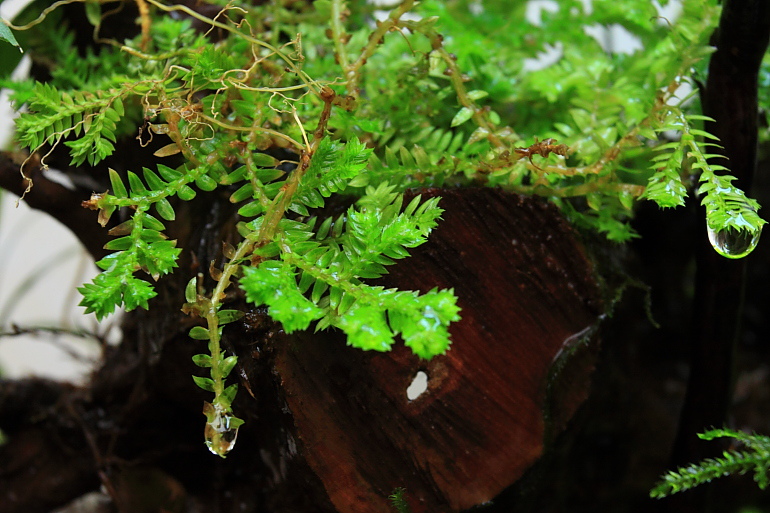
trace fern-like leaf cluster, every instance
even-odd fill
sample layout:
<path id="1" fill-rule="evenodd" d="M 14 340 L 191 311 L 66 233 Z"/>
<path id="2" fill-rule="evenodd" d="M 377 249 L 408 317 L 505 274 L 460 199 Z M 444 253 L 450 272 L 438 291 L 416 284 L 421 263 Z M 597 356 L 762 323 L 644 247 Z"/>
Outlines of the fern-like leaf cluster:
<path id="1" fill-rule="evenodd" d="M 677 108 L 669 106 L 669 113 L 665 120 L 656 129 L 657 133 L 675 129 L 682 134 L 679 140 L 663 144 L 657 148 L 659 153 L 653 157 L 652 167 L 656 171 L 649 179 L 647 187 L 641 197 L 654 201 L 663 208 L 683 205 L 687 194 L 682 175 L 683 169 L 688 168 L 700 173 L 698 178 L 700 183 L 697 193 L 703 196 L 701 202 L 706 208 L 706 215 L 709 228 L 714 231 L 732 230 L 758 233 L 766 222 L 757 215 L 759 203 L 746 196 L 744 191 L 731 184 L 736 178 L 728 174 L 729 170 L 724 166 L 712 162 L 723 157 L 717 153 L 708 153 L 708 148 L 719 148 L 716 137 L 703 130 L 694 127 L 696 122 L 710 120 L 706 117 L 694 114 L 686 115 Z"/>
<path id="2" fill-rule="evenodd" d="M 74 136 L 78 138 L 64 142 L 70 149 L 71 165 L 79 166 L 87 161 L 90 165 L 94 165 L 113 153 L 116 136 L 117 123 L 125 113 L 122 100 L 123 92 L 119 90 L 102 91 L 95 93 L 81 91 L 65 92 L 46 84 L 37 84 L 28 103 L 29 112 L 23 113 L 16 122 L 17 134 L 20 142 L 34 150 L 40 148 L 45 144 L 55 145 L 69 136 Z"/>
<path id="3" fill-rule="evenodd" d="M 155 293 L 151 281 L 173 271 L 181 249 L 164 235 L 165 223 L 176 220 L 175 202 L 192 200 L 199 194 L 224 189 L 238 207 L 240 242 L 223 252 L 224 266 L 209 273 L 217 285 L 206 291 L 197 276 L 190 281 L 183 310 L 201 320 L 189 336 L 208 341 L 210 355 L 196 355 L 195 364 L 209 369 L 210 377 L 195 376 L 197 385 L 215 395 L 205 409 L 208 447 L 222 456 L 231 448 L 239 422 L 230 409 L 237 387 L 224 384 L 237 358 L 219 347 L 223 326 L 237 317 L 223 305 L 229 287 L 238 285 L 252 304 L 264 305 L 285 330 L 338 328 L 356 348 L 385 351 L 400 337 L 421 358 L 442 354 L 450 346 L 449 325 L 460 317 L 452 290 L 418 292 L 387 289 L 373 282 L 428 237 L 441 216 L 438 198 L 403 201 L 406 188 L 482 184 L 550 198 L 575 222 L 620 242 L 636 236 L 628 224 L 636 199 L 649 199 L 666 208 L 683 204 L 692 177 L 698 173 L 710 229 L 758 231 L 764 222 L 756 215 L 758 205 L 733 186 L 725 168 L 712 162 L 713 138 L 697 126 L 704 119 L 674 97 L 679 86 L 711 51 L 707 39 L 720 16 L 716 0 L 684 0 L 679 21 L 659 24 L 652 1 L 619 8 L 615 0 L 594 0 L 592 11 L 578 0 L 564 1 L 535 28 L 525 17 L 525 4 L 489 3 L 478 13 L 467 2 L 403 1 L 375 25 L 370 4 L 328 0 L 307 3 L 277 2 L 240 8 L 227 3 L 214 18 L 190 7 L 148 0 L 152 10 L 142 13 L 134 38 L 110 41 L 101 24 L 112 14 L 99 2 L 85 2 L 86 18 L 97 36 L 93 49 L 81 50 L 58 8 L 38 16 L 34 6 L 18 18 L 30 30 L 18 32 L 20 42 L 50 71 L 46 83 L 2 81 L 28 109 L 17 121 L 17 141 L 31 151 L 48 156 L 58 144 L 68 147 L 71 166 L 94 166 L 112 154 L 130 163 L 132 154 L 118 155 L 115 142 L 140 136 L 140 145 L 161 141 L 154 163 L 143 162 L 122 173 L 109 170 L 109 190 L 96 192 L 86 206 L 98 210 L 102 226 L 120 209 L 127 220 L 111 230 L 110 255 L 97 263 L 105 271 L 81 289 L 85 309 L 101 318 L 119 307 L 147 307 Z M 646 50 L 624 56 L 602 49 L 583 26 L 619 23 L 641 40 Z M 561 39 L 566 41 L 558 61 L 536 70 L 526 62 Z M 353 203 L 340 215 L 325 211 Z M 162 165 L 173 155 L 183 164 Z"/>
<path id="4" fill-rule="evenodd" d="M 292 204 L 289 209 L 303 215 L 308 215 L 308 208 L 319 208 L 324 206 L 324 199 L 334 194 L 345 190 L 351 180 L 359 174 L 367 165 L 371 150 L 355 138 L 342 145 L 327 138 L 321 141 L 307 170 L 294 195 Z"/>
<path id="5" fill-rule="evenodd" d="M 318 321 L 317 330 L 333 326 L 346 333 L 349 345 L 363 349 L 385 351 L 390 349 L 396 335 L 400 335 L 418 356 L 428 358 L 445 352 L 450 343 L 448 324 L 459 319 L 458 311 L 452 291 L 434 291 L 421 295 L 414 292 L 393 290 L 367 284 L 362 279 L 375 279 L 386 272 L 385 267 L 408 255 L 408 249 L 422 244 L 435 226 L 442 210 L 437 206 L 438 197 L 422 202 L 418 195 L 402 210 L 402 195 L 393 191 L 393 187 L 383 184 L 378 188 L 369 187 L 366 194 L 342 216 L 325 218 L 314 234 L 313 229 L 317 218 L 306 224 L 284 220 L 281 226 L 281 234 L 273 247 L 265 247 L 261 253 L 280 252 L 280 261 L 268 260 L 255 267 L 245 268 L 240 284 L 250 302 L 268 305 L 270 315 L 282 323 L 287 332 L 308 328 L 311 322 Z"/>
<path id="6" fill-rule="evenodd" d="M 660 482 L 649 492 L 652 498 L 662 498 L 704 484 L 721 477 L 732 475 L 741 475 L 753 472 L 755 481 L 759 487 L 764 490 L 770 485 L 770 437 L 754 434 L 749 434 L 729 429 L 714 429 L 698 435 L 700 439 L 709 440 L 725 437 L 731 438 L 746 446 L 747 450 L 731 450 L 723 452 L 722 457 L 708 458 L 698 463 L 683 467 L 662 476 Z"/>
<path id="7" fill-rule="evenodd" d="M 188 172 L 184 166 L 177 170 L 158 164 L 158 174 L 147 168 L 143 169 L 144 181 L 132 171 L 127 172 L 128 188 L 115 170 L 109 171 L 113 194 L 105 193 L 94 194 L 87 206 L 99 211 L 99 222 L 105 226 L 112 215 L 119 207 L 130 207 L 133 211 L 131 218 L 110 230 L 110 234 L 117 237 L 106 244 L 104 249 L 116 251 L 96 263 L 105 271 L 97 276 L 91 284 L 87 284 L 79 289 L 83 296 L 81 305 L 101 319 L 123 304 L 129 312 L 139 306 L 147 308 L 147 300 L 155 296 L 156 292 L 148 282 L 133 276 L 135 272 L 142 270 L 156 280 L 174 269 L 181 250 L 161 232 L 166 228 L 160 220 L 146 212 L 153 206 L 159 217 L 172 222 L 176 215 L 168 197 L 175 194 L 184 199 L 192 199 L 197 193 L 187 184 L 201 178 L 196 171 Z"/>
<path id="8" fill-rule="evenodd" d="M 406 488 L 400 487 L 394 490 L 388 497 L 391 506 L 396 513 L 411 513 L 411 507 L 410 507 L 406 497 Z"/>
<path id="9" fill-rule="evenodd" d="M 87 313 L 94 312 L 100 319 L 113 312 L 116 306 L 124 305 L 128 311 L 139 307 L 148 308 L 148 300 L 157 295 L 152 286 L 146 281 L 136 277 L 134 273 L 141 269 L 156 279 L 172 271 L 181 249 L 177 248 L 175 241 L 170 241 L 160 232 L 166 228 L 160 221 L 146 212 L 146 206 L 140 206 L 132 218 L 113 229 L 112 234 L 126 234 L 109 242 L 104 248 L 115 251 L 96 263 L 103 270 L 90 284 L 86 284 L 77 290 L 84 296 L 80 304 L 85 307 Z"/>

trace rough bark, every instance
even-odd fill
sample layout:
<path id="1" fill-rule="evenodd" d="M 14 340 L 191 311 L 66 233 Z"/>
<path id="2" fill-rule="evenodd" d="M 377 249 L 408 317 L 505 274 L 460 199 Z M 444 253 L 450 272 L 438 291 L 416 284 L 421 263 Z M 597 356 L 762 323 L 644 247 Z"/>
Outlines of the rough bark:
<path id="1" fill-rule="evenodd" d="M 385 499 L 397 487 L 406 487 L 415 511 L 458 511 L 491 500 L 537 460 L 550 435 L 560 430 L 587 392 L 592 337 L 602 310 L 592 266 L 570 229 L 552 206 L 539 201 L 487 190 L 431 191 L 441 195 L 445 218 L 428 243 L 415 251 L 409 261 L 394 268 L 384 282 L 389 286 L 412 287 L 425 292 L 433 288 L 454 287 L 464 317 L 452 327 L 453 347 L 446 355 L 422 362 L 403 346 L 388 354 L 365 353 L 346 347 L 338 333 L 305 335 L 277 350 L 276 365 L 308 461 L 323 483 L 334 505 L 343 513 L 391 511 Z M 427 375 L 427 391 L 410 401 L 406 391 L 420 371 Z"/>

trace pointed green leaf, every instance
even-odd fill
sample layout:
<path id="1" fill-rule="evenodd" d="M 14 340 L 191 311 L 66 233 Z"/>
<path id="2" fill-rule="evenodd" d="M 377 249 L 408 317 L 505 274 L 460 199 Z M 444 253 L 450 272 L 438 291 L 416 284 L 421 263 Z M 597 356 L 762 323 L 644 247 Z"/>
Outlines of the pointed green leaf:
<path id="1" fill-rule="evenodd" d="M 114 251 L 123 251 L 128 249 L 133 246 L 134 242 L 134 238 L 127 236 L 111 240 L 103 246 L 104 249 Z"/>
<path id="2" fill-rule="evenodd" d="M 237 356 L 233 355 L 224 359 L 221 366 L 221 372 L 223 378 L 227 378 L 230 373 L 235 366 L 237 362 Z"/>
<path id="3" fill-rule="evenodd" d="M 154 191 L 159 191 L 164 189 L 168 184 L 161 179 L 158 175 L 151 170 L 147 168 L 143 168 L 143 175 L 146 182 L 150 188 Z"/>
<path id="4" fill-rule="evenodd" d="M 149 214 L 145 214 L 142 218 L 142 222 L 144 227 L 158 231 L 162 231 L 166 229 L 162 222 L 157 219 Z"/>
<path id="5" fill-rule="evenodd" d="M 158 164 L 157 169 L 160 175 L 165 180 L 169 182 L 175 181 L 184 176 L 184 174 L 176 170 L 162 164 Z"/>
<path id="6" fill-rule="evenodd" d="M 118 173 L 113 169 L 109 167 L 109 176 L 111 184 L 112 189 L 115 196 L 119 198 L 127 198 L 128 194 L 127 190 Z"/>
<path id="7" fill-rule="evenodd" d="M 467 93 L 467 95 L 470 99 L 475 101 L 483 98 L 488 96 L 489 92 L 482 90 L 472 90 Z"/>
<path id="8" fill-rule="evenodd" d="M 238 214 L 243 217 L 254 217 L 264 212 L 266 208 L 258 201 L 252 201 L 242 206 L 238 211 Z"/>
<path id="9" fill-rule="evenodd" d="M 247 199 L 252 198 L 254 187 L 249 183 L 242 186 L 232 194 L 228 200 L 232 203 L 238 203 Z"/>
<path id="10" fill-rule="evenodd" d="M 0 19 L 0 40 L 6 41 L 12 45 L 17 47 L 21 51 L 23 51 L 20 46 L 12 32 L 10 28 L 6 25 L 5 20 Z"/>
<path id="11" fill-rule="evenodd" d="M 212 360 L 210 355 L 206 354 L 197 354 L 192 357 L 192 359 L 195 365 L 202 367 L 208 368 L 212 366 Z"/>
<path id="12" fill-rule="evenodd" d="M 209 176 L 204 174 L 199 177 L 195 182 L 198 187 L 202 190 L 207 191 L 213 191 L 217 186 L 217 182 Z"/>
<path id="13" fill-rule="evenodd" d="M 278 166 L 280 162 L 275 158 L 269 155 L 262 153 L 256 153 L 251 156 L 255 165 L 260 167 L 271 168 Z"/>
<path id="14" fill-rule="evenodd" d="M 245 313 L 239 310 L 229 309 L 227 310 L 221 310 L 217 312 L 218 323 L 221 325 L 236 321 L 244 317 Z"/>
<path id="15" fill-rule="evenodd" d="M 214 392 L 214 383 L 212 379 L 203 377 L 196 376 L 192 376 L 195 383 L 198 387 L 206 391 L 210 392 Z"/>
<path id="16" fill-rule="evenodd" d="M 193 199 L 196 195 L 195 190 L 188 186 L 184 185 L 180 187 L 178 193 L 177 191 L 177 196 L 181 199 L 185 201 L 189 201 Z"/>
<path id="17" fill-rule="evenodd" d="M 450 126 L 455 127 L 460 125 L 468 121 L 473 115 L 473 111 L 468 107 L 464 107 L 459 110 L 452 120 Z"/>
<path id="18" fill-rule="evenodd" d="M 220 399 L 223 407 L 228 408 L 231 406 L 234 399 L 236 395 L 238 388 L 238 384 L 233 384 L 227 387 L 226 387 Z M 234 429 L 238 427 L 243 424 L 243 420 L 232 417 L 230 421 L 230 427 Z M 240 421 L 240 423 L 233 423 L 234 420 Z"/>
<path id="19" fill-rule="evenodd" d="M 194 303 L 197 298 L 197 278 L 193 276 L 188 282 L 185 289 L 185 296 L 186 302 L 190 303 Z"/>
<path id="20" fill-rule="evenodd" d="M 89 22 L 92 26 L 96 27 L 100 26 L 102 13 L 101 10 L 101 5 L 98 1 L 90 0 L 85 1 L 85 7 L 86 17 Z"/>
<path id="21" fill-rule="evenodd" d="M 209 331 L 205 328 L 201 326 L 194 326 L 189 332 L 190 338 L 197 340 L 209 340 L 210 336 Z"/>
<path id="22" fill-rule="evenodd" d="M 159 215 L 163 218 L 169 221 L 175 220 L 175 212 L 170 202 L 165 197 L 156 202 L 155 207 Z"/>
<path id="23" fill-rule="evenodd" d="M 144 195 L 147 191 L 145 187 L 140 178 L 136 174 L 131 171 L 127 171 L 127 175 L 132 195 Z"/>
<path id="24" fill-rule="evenodd" d="M 241 166 L 234 171 L 225 176 L 221 183 L 224 185 L 231 185 L 236 183 L 245 179 L 247 174 L 247 166 Z"/>

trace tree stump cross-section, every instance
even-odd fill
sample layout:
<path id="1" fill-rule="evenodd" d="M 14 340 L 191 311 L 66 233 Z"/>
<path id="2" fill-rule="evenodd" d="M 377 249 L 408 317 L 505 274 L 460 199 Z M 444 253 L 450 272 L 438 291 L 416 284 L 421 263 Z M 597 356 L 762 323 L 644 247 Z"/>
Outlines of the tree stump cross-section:
<path id="1" fill-rule="evenodd" d="M 597 327 L 603 311 L 593 265 L 576 234 L 555 207 L 537 199 L 516 196 L 492 189 L 423 190 L 423 196 L 442 195 L 443 219 L 426 244 L 413 250 L 411 257 L 390 268 L 378 284 L 426 292 L 434 287 L 455 289 L 463 318 L 451 327 L 453 343 L 448 353 L 425 362 L 399 344 L 389 353 L 364 352 L 346 346 L 341 333 L 302 333 L 279 345 L 274 363 L 305 459 L 323 483 L 331 502 L 342 513 L 393 512 L 387 498 L 398 487 L 406 488 L 406 497 L 414 512 L 459 511 L 490 500 L 515 481 L 540 457 L 548 438 L 562 429 L 587 394 Z"/>

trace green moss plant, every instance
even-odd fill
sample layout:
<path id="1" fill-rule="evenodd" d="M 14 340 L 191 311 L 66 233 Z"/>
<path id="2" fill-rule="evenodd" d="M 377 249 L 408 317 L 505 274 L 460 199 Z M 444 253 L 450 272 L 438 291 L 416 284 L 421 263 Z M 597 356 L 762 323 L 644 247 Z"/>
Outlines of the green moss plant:
<path id="1" fill-rule="evenodd" d="M 460 315 L 452 289 L 420 293 L 382 288 L 375 280 L 393 263 L 424 242 L 441 218 L 440 200 L 417 197 L 405 204 L 403 193 L 408 188 L 483 185 L 552 199 L 577 224 L 621 242 L 637 236 L 629 224 L 637 200 L 653 201 L 664 208 L 681 206 L 697 181 L 712 231 L 758 234 L 764 222 L 757 214 L 758 205 L 733 186 L 726 168 L 710 164 L 713 137 L 703 131 L 698 102 L 676 95 L 701 69 L 711 50 L 707 41 L 720 16 L 714 0 L 685 0 L 677 20 L 661 20 L 651 2 L 594 1 L 590 12 L 580 0 L 560 2 L 557 12 L 544 13 L 539 27 L 525 19 L 525 3 L 450 1 L 402 1 L 377 21 L 372 5 L 359 1 L 272 2 L 262 5 L 212 0 L 220 9 L 217 15 L 159 0 L 125 0 L 139 14 L 133 37 L 118 41 L 104 28 L 116 13 L 113 4 L 94 0 L 63 0 L 50 5 L 35 1 L 0 33 L 0 39 L 19 44 L 51 76 L 46 82 L 2 80 L 22 112 L 16 123 L 16 141 L 44 165 L 55 148 L 66 148 L 73 166 L 95 166 L 115 153 L 118 140 L 163 140 L 155 165 L 120 173 L 109 169 L 109 190 L 97 191 L 86 206 L 98 211 L 102 226 L 120 209 L 131 216 L 110 231 L 109 255 L 96 263 L 104 271 L 80 289 L 84 308 L 102 318 L 118 308 L 149 308 L 156 293 L 151 281 L 176 271 L 181 248 L 164 233 L 176 217 L 175 204 L 223 188 L 231 189 L 230 201 L 239 206 L 241 243 L 224 249 L 225 265 L 210 271 L 217 284 L 207 291 L 200 276 L 190 276 L 183 310 L 201 320 L 189 337 L 208 342 L 208 353 L 196 355 L 193 363 L 209 370 L 209 377 L 195 376 L 195 384 L 214 395 L 205 408 L 207 445 L 222 457 L 232 448 L 240 421 L 231 410 L 238 385 L 226 383 L 238 355 L 226 355 L 221 345 L 222 327 L 242 314 L 223 305 L 227 293 L 238 287 L 252 305 L 264 305 L 286 331 L 335 328 L 344 332 L 350 345 L 365 350 L 388 351 L 399 337 L 421 359 L 443 354 L 450 346 L 449 327 Z M 644 49 L 628 54 L 604 50 L 583 26 L 620 24 L 639 39 Z M 93 32 L 93 47 L 79 48 L 62 10 L 81 4 Z M 558 44 L 563 51 L 556 63 L 536 70 L 526 64 L 548 45 Z M 347 195 L 353 204 L 341 214 L 322 214 L 329 197 Z"/>

